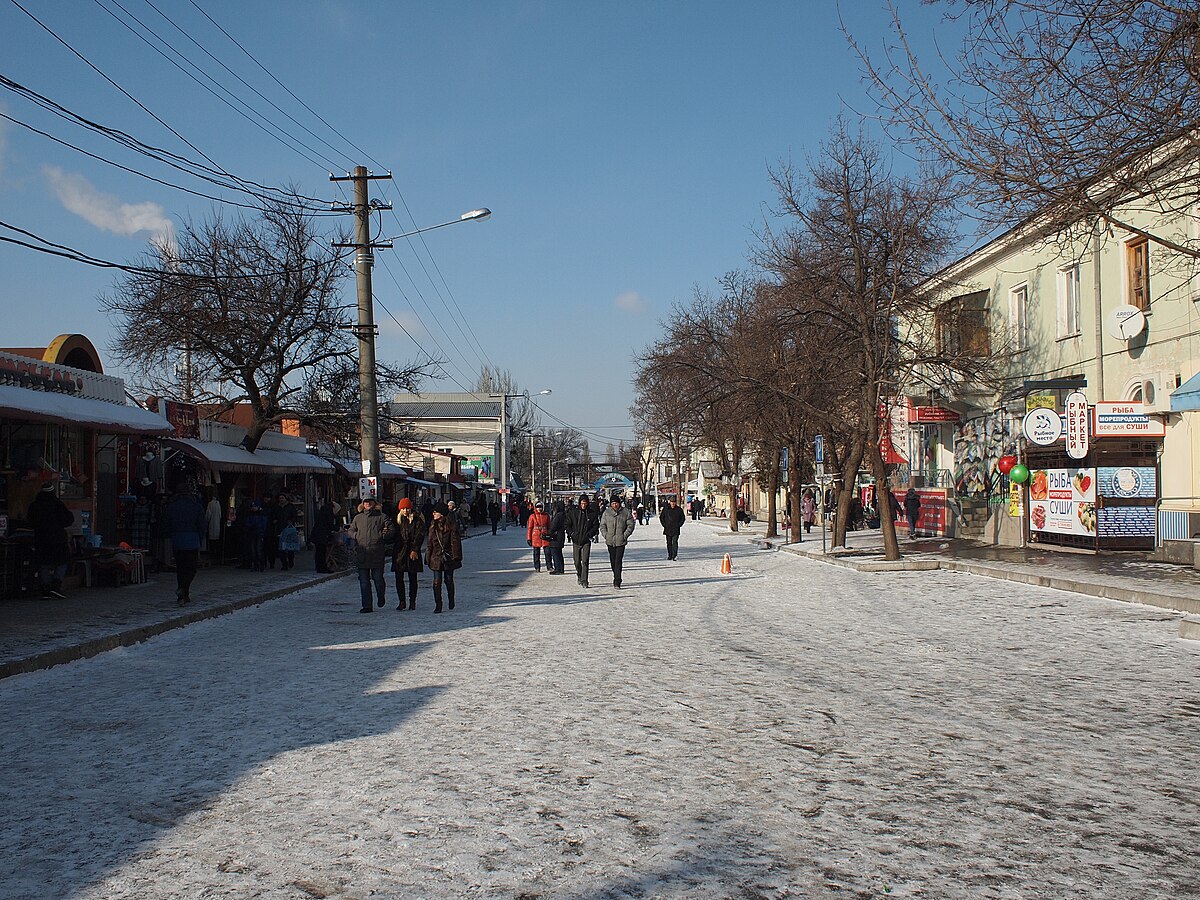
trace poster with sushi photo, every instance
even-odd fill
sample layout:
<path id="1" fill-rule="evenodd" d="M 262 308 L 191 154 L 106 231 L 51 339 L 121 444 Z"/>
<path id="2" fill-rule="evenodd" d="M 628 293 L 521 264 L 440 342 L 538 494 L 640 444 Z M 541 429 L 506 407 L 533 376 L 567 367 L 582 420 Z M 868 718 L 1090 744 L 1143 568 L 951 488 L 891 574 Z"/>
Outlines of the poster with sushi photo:
<path id="1" fill-rule="evenodd" d="M 1096 497 L 1096 470 L 1092 468 L 1073 469 L 1038 469 L 1031 473 L 1029 484 L 1030 528 L 1038 532 L 1086 536 L 1095 536 L 1097 528 Z"/>

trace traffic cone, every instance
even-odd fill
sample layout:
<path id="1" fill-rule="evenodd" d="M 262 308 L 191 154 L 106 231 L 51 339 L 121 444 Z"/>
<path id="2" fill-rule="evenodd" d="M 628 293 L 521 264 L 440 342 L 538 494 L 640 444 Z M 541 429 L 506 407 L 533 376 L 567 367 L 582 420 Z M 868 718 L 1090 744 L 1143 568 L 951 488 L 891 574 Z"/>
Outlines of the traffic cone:
<path id="1" fill-rule="evenodd" d="M 724 554 L 721 566 L 721 574 L 727 575 L 732 573 L 732 568 L 730 556 L 727 552 L 726 554 Z"/>

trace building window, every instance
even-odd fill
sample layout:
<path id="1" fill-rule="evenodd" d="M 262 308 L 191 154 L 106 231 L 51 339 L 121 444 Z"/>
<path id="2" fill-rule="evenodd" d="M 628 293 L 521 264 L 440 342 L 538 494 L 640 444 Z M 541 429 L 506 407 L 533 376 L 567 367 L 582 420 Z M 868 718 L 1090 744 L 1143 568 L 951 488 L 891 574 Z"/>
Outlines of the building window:
<path id="1" fill-rule="evenodd" d="M 1126 243 L 1126 267 L 1128 282 L 1127 303 L 1147 312 L 1150 306 L 1150 288 L 1149 243 L 1145 237 Z"/>
<path id="2" fill-rule="evenodd" d="M 1013 350 L 1020 351 L 1028 349 L 1027 312 L 1028 298 L 1028 285 L 1021 285 L 1011 290 L 1009 296 L 1009 320 L 1010 338 Z"/>
<path id="3" fill-rule="evenodd" d="M 935 323 L 939 353 L 949 356 L 990 356 L 990 342 L 988 300 L 988 291 L 984 290 L 953 297 L 941 306 L 935 314 Z"/>
<path id="4" fill-rule="evenodd" d="M 1058 271 L 1057 300 L 1057 338 L 1061 339 L 1076 336 L 1080 331 L 1080 266 L 1076 264 L 1062 268 Z"/>

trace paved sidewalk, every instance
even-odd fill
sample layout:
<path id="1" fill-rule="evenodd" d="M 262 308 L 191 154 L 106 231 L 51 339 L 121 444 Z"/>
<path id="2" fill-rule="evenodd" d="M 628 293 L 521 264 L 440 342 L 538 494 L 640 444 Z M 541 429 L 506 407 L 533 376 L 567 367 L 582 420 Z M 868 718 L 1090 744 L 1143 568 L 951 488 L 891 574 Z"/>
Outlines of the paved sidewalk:
<path id="1" fill-rule="evenodd" d="M 0 678 L 50 667 L 141 642 L 164 632 L 251 606 L 331 580 L 353 576 L 354 570 L 325 574 L 316 574 L 312 551 L 297 552 L 295 569 L 254 572 L 234 566 L 201 568 L 192 587 L 193 602 L 184 608 L 176 604 L 174 571 L 151 573 L 144 584 L 71 590 L 65 600 L 20 599 L 0 602 Z M 490 533 L 490 527 L 471 528 L 464 537 Z M 358 597 L 358 583 L 347 580 L 344 590 Z M 389 599 L 395 603 L 393 576 L 388 571 Z"/>
<path id="2" fill-rule="evenodd" d="M 1143 552 L 1084 554 L 1048 550 L 1038 547 L 999 547 L 958 539 L 934 538 L 900 539 L 903 558 L 899 563 L 883 560 L 881 531 L 875 529 L 848 533 L 846 549 L 835 552 L 830 548 L 823 552 L 820 532 L 816 528 L 797 545 L 772 538 L 773 545 L 788 552 L 866 572 L 913 571 L 943 569 L 1031 584 L 1127 602 L 1134 602 L 1200 615 L 1200 570 L 1151 560 Z M 765 523 L 755 522 L 740 529 L 748 541 L 765 541 Z M 719 519 L 705 519 L 702 523 L 727 532 L 727 522 Z"/>

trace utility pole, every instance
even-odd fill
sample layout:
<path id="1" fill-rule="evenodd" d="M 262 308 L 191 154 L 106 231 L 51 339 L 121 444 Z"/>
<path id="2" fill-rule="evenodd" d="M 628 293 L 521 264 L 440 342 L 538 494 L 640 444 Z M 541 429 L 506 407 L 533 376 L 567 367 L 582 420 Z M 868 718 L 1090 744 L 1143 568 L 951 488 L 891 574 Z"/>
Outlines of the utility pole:
<path id="1" fill-rule="evenodd" d="M 362 476 L 378 476 L 380 468 L 377 383 L 375 353 L 375 339 L 377 331 L 373 314 L 372 273 L 374 246 L 390 248 L 390 242 L 373 245 L 370 239 L 370 215 L 373 210 L 390 210 L 390 205 L 368 202 L 368 181 L 390 179 L 392 174 L 372 175 L 364 166 L 357 166 L 352 173 L 345 176 L 329 176 L 332 182 L 353 181 L 355 198 L 353 206 L 339 208 L 343 212 L 352 212 L 355 217 L 355 239 L 353 243 L 335 243 L 334 247 L 353 247 L 355 252 L 358 322 L 351 329 L 357 337 L 359 348 L 360 436 Z M 361 493 L 365 494 L 365 484 Z"/>

